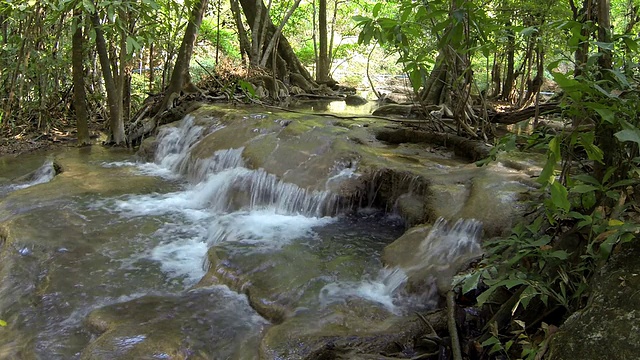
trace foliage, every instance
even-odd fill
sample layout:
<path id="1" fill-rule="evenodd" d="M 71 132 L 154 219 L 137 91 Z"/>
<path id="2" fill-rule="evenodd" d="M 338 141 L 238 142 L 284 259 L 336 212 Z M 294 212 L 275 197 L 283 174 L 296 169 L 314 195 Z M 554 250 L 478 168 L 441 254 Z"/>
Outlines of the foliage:
<path id="1" fill-rule="evenodd" d="M 638 191 L 640 183 L 640 132 L 637 114 L 640 110 L 639 80 L 623 56 L 614 57 L 612 68 L 603 67 L 599 60 L 618 47 L 638 50 L 637 40 L 624 35 L 614 35 L 611 43 L 594 42 L 587 61 L 576 76 L 556 71 L 559 60 L 547 65 L 562 92 L 562 117 L 571 121 L 571 125 L 561 132 L 554 135 L 534 133 L 519 140 L 514 134 L 506 137 L 496 146 L 489 159 L 482 161 L 479 166 L 495 159 L 499 150 L 516 147 L 518 141 L 526 148 L 545 149 L 547 161 L 537 180 L 541 186 L 537 195 L 543 200 L 536 205 L 532 224 L 519 224 L 509 237 L 490 241 L 485 244 L 488 256 L 462 283 L 462 292 L 468 292 L 483 284 L 485 290 L 477 298 L 479 306 L 487 303 L 497 291 L 508 289 L 515 299 L 509 310 L 518 327 L 507 334 L 494 323 L 489 326 L 490 337 L 481 344 L 491 352 L 514 352 L 524 358 L 534 358 L 543 344 L 534 344 L 530 338 L 530 327 L 537 324 L 524 324 L 524 311 L 532 308 L 549 312 L 562 307 L 562 314 L 569 314 L 585 305 L 591 277 L 599 266 L 608 260 L 615 246 L 636 240 L 640 229 L 638 222 Z M 594 29 L 593 24 L 565 21 L 555 24 L 566 32 L 569 54 L 590 40 L 584 29 Z"/>
<path id="2" fill-rule="evenodd" d="M 240 54 L 239 47 L 236 35 L 232 30 L 224 28 L 220 28 L 220 49 L 223 54 L 233 59 L 240 59 L 241 55 Z M 214 48 L 217 44 L 218 38 L 218 30 L 214 21 L 211 19 L 204 18 L 201 24 L 199 32 L 199 38 L 205 40 L 211 44 Z"/>
<path id="3" fill-rule="evenodd" d="M 306 65 L 310 65 L 314 64 L 316 60 L 315 57 L 314 43 L 310 40 L 306 40 L 301 47 L 296 48 L 296 55 L 301 62 Z"/>

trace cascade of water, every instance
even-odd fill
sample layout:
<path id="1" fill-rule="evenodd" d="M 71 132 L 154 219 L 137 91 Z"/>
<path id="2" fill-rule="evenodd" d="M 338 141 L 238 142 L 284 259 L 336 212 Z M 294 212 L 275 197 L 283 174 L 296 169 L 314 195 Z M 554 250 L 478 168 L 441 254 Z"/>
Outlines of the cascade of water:
<path id="1" fill-rule="evenodd" d="M 414 259 L 408 259 L 404 267 L 384 267 L 374 279 L 368 279 L 358 282 L 339 282 L 328 284 L 321 290 L 320 297 L 321 302 L 325 304 L 341 301 L 349 297 L 358 297 L 381 304 L 391 311 L 396 313 L 401 312 L 402 305 L 408 305 L 412 307 L 427 307 L 437 302 L 437 289 L 449 289 L 453 277 L 468 260 L 481 254 L 482 250 L 478 240 L 482 229 L 482 223 L 473 219 L 460 219 L 452 226 L 445 220 L 441 218 L 436 221 L 429 233 L 412 255 Z M 404 288 L 408 281 L 414 281 L 413 277 L 421 277 L 417 281 L 424 282 L 425 286 L 420 287 L 421 293 L 410 295 L 405 293 Z"/>
<path id="2" fill-rule="evenodd" d="M 427 237 L 420 245 L 416 255 L 422 260 L 422 264 L 426 266 L 433 265 L 449 265 L 460 261 L 460 258 L 466 258 L 478 256 L 482 251 L 478 240 L 482 231 L 482 223 L 474 219 L 459 219 L 452 227 L 444 218 L 439 218 L 433 226 Z"/>
<path id="3" fill-rule="evenodd" d="M 204 127 L 193 124 L 195 119 L 193 115 L 187 115 L 177 127 L 165 127 L 161 129 L 158 135 L 158 144 L 155 155 L 155 163 L 176 173 L 180 174 L 184 174 L 185 167 L 187 163 L 189 152 L 201 137 L 204 131 Z"/>
<path id="4" fill-rule="evenodd" d="M 186 176 L 194 186 L 184 195 L 193 201 L 191 205 L 196 208 L 209 208 L 218 213 L 243 209 L 251 210 L 267 208 L 274 208 L 277 214 L 300 214 L 308 216 L 324 216 L 338 214 L 340 202 L 339 196 L 329 191 L 304 189 L 294 184 L 284 182 L 263 169 L 251 170 L 246 168 L 242 156 L 243 148 L 218 150 L 211 157 L 202 159 L 190 159 L 190 152 L 203 135 L 204 127 L 194 125 L 194 117 L 188 114 L 178 127 L 164 128 L 158 138 L 158 145 L 155 158 L 155 163 L 176 173 Z"/>
<path id="5" fill-rule="evenodd" d="M 368 300 L 382 305 L 392 312 L 398 312 L 401 310 L 396 306 L 399 302 L 400 290 L 407 280 L 407 275 L 403 270 L 397 267 L 391 268 L 384 267 L 374 279 L 369 279 L 357 282 L 337 282 L 328 284 L 323 287 L 320 292 L 320 300 L 324 305 L 344 300 L 350 297 L 356 297 Z"/>
<path id="6" fill-rule="evenodd" d="M 46 160 L 43 165 L 34 172 L 27 183 L 20 184 L 11 186 L 12 190 L 22 189 L 51 181 L 55 176 L 56 172 L 53 160 Z"/>

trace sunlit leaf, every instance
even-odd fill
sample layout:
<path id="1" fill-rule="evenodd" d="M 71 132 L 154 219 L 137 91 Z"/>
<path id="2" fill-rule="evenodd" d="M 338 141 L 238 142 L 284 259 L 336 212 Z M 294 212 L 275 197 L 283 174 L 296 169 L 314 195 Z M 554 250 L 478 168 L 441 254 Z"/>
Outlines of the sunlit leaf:
<path id="1" fill-rule="evenodd" d="M 608 222 L 608 226 L 613 227 L 620 226 L 624 225 L 624 222 L 617 219 L 610 219 Z"/>

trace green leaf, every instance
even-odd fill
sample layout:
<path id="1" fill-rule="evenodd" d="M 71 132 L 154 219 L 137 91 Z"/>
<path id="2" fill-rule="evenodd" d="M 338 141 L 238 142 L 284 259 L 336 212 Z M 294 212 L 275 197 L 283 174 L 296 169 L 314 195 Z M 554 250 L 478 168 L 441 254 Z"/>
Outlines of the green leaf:
<path id="1" fill-rule="evenodd" d="M 379 2 L 373 7 L 372 13 L 374 17 L 378 17 L 378 15 L 381 9 L 383 3 Z"/>
<path id="2" fill-rule="evenodd" d="M 598 190 L 598 188 L 592 185 L 583 184 L 580 184 L 573 186 L 570 188 L 570 192 L 575 193 L 583 194 L 584 193 L 592 192 Z"/>
<path id="3" fill-rule="evenodd" d="M 0 320 L 0 327 L 4 327 L 7 326 L 7 322 L 1 319 Z"/>
<path id="4" fill-rule="evenodd" d="M 589 159 L 595 161 L 602 163 L 604 157 L 604 153 L 598 146 L 594 144 L 595 136 L 595 132 L 582 133 L 578 138 L 580 144 L 584 148 L 587 153 Z"/>
<path id="5" fill-rule="evenodd" d="M 462 289 L 462 293 L 465 294 L 477 288 L 478 282 L 481 275 L 482 271 L 477 271 L 470 276 L 465 279 L 463 285 Z"/>
<path id="6" fill-rule="evenodd" d="M 612 124 L 615 123 L 615 114 L 611 109 L 605 108 L 598 108 L 600 109 L 595 109 L 595 110 L 600 116 L 603 120 L 607 122 Z"/>
<path id="7" fill-rule="evenodd" d="M 624 142 L 634 142 L 639 145 L 640 145 L 640 129 L 636 128 L 632 128 L 634 129 L 625 129 L 618 132 L 614 134 L 619 141 Z"/>
<path id="8" fill-rule="evenodd" d="M 500 343 L 499 339 L 494 336 L 492 336 L 480 344 L 484 347 L 495 345 L 493 344 L 498 344 Z"/>
<path id="9" fill-rule="evenodd" d="M 566 188 L 558 181 L 554 181 L 551 185 L 550 189 L 551 191 L 551 198 L 553 203 L 558 209 L 562 209 L 566 212 L 568 212 L 571 206 L 571 205 L 568 199 L 568 192 Z"/>
<path id="10" fill-rule="evenodd" d="M 553 156 L 549 156 L 546 163 L 537 180 L 540 184 L 544 185 L 550 182 L 554 174 L 557 162 L 555 158 Z"/>
<path id="11" fill-rule="evenodd" d="M 599 42 L 597 41 L 593 43 L 598 46 L 600 48 L 607 50 L 613 50 L 614 46 L 614 44 L 613 43 L 603 42 Z"/>
<path id="12" fill-rule="evenodd" d="M 534 26 L 530 26 L 532 27 L 527 27 L 523 29 L 522 30 L 520 33 L 522 36 L 527 37 L 528 37 L 538 32 L 538 29 Z"/>
<path id="13" fill-rule="evenodd" d="M 568 254 L 566 251 L 562 250 L 556 250 L 558 251 L 554 251 L 548 254 L 548 256 L 560 259 L 561 260 L 565 260 L 568 258 Z"/>
<path id="14" fill-rule="evenodd" d="M 82 5 L 84 10 L 89 13 L 91 14 L 95 13 L 96 10 L 92 0 L 82 0 Z"/>

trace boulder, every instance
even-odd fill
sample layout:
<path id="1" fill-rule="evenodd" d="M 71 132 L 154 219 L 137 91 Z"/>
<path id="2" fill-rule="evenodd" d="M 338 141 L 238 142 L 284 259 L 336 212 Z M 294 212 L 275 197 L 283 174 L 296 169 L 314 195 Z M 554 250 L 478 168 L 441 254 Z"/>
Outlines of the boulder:
<path id="1" fill-rule="evenodd" d="M 618 360 L 636 359 L 640 353 L 640 247 L 636 241 L 621 247 L 609 262 L 594 279 L 592 284 L 593 289 L 586 307 L 570 316 L 560 328 L 551 341 L 549 353 L 547 358 L 553 360 L 598 360 L 603 359 Z"/>

